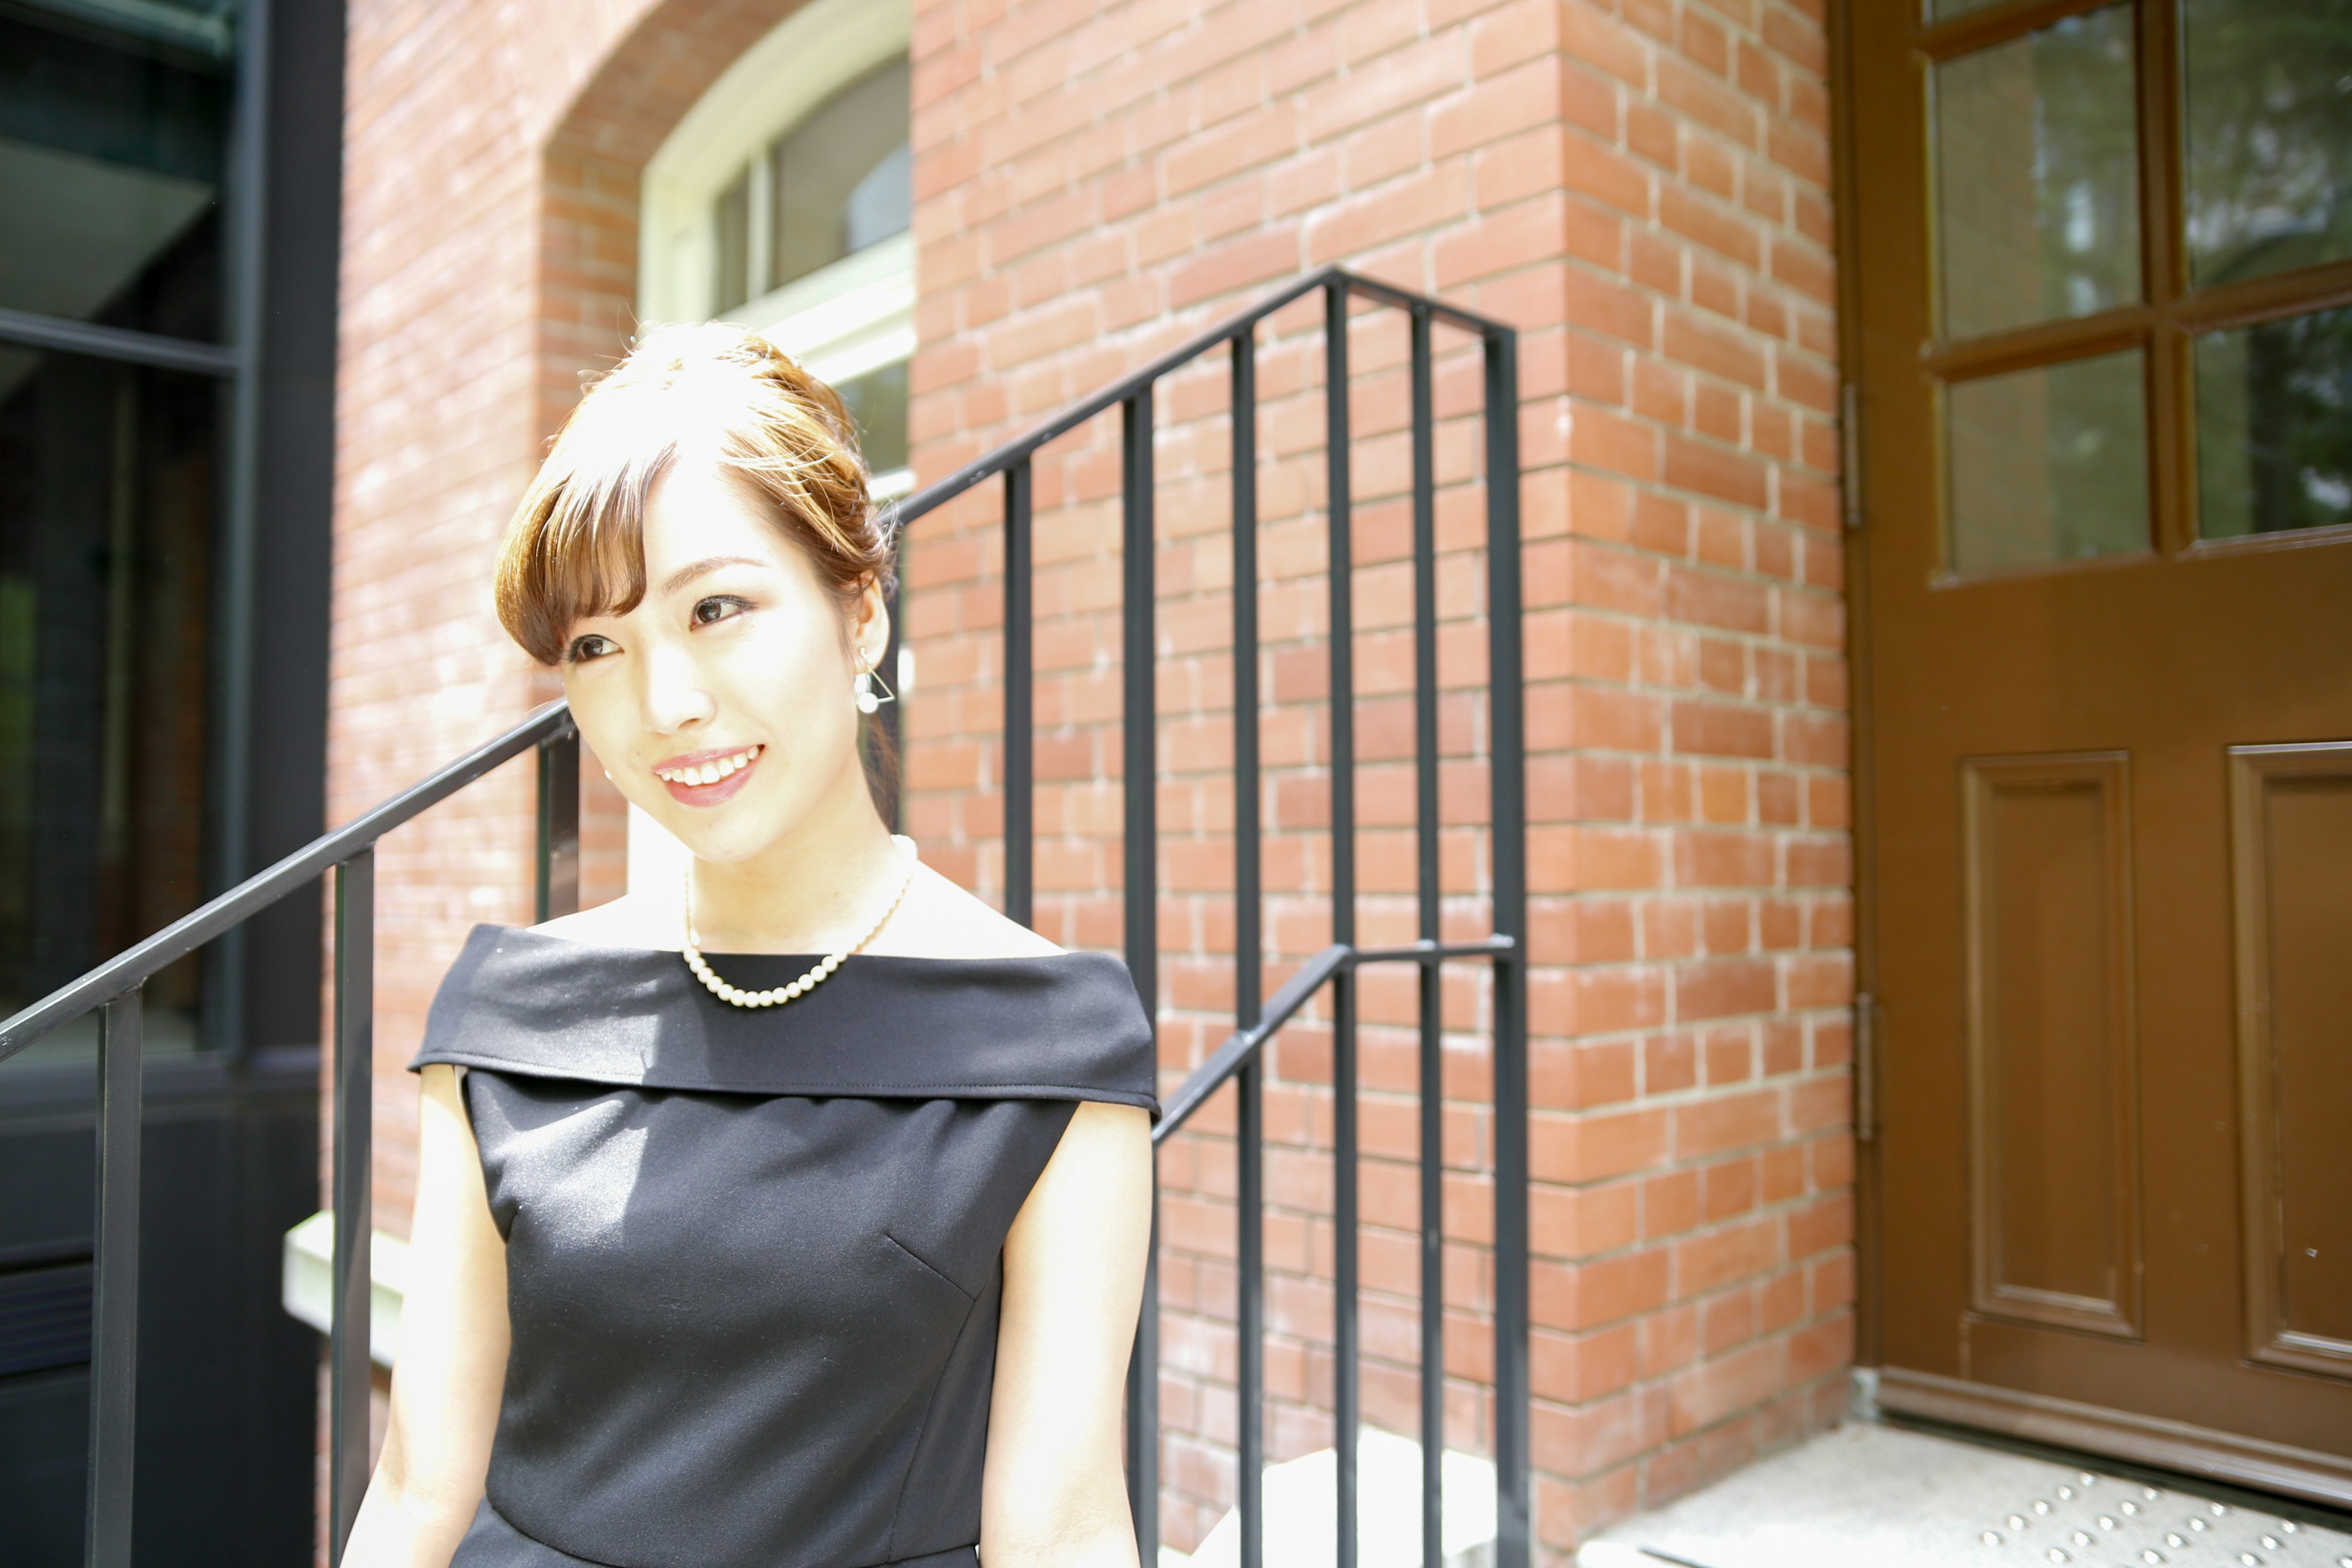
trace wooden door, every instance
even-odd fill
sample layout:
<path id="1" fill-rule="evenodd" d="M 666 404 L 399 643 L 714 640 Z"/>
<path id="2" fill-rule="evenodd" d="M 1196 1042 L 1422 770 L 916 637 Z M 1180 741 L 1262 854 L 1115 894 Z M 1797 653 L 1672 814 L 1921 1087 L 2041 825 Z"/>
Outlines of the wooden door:
<path id="1" fill-rule="evenodd" d="M 1857 301 L 1867 992 L 1874 1001 L 1876 1318 L 1887 1405 L 2352 1502 L 2352 0 L 1854 0 L 1848 19 Z"/>

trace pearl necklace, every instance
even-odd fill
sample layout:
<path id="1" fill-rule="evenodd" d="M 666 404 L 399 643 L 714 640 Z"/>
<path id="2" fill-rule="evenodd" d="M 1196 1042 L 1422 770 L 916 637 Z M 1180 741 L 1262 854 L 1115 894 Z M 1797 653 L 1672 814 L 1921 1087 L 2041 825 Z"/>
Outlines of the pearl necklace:
<path id="1" fill-rule="evenodd" d="M 685 910 L 686 940 L 682 952 L 687 966 L 714 996 L 737 1007 L 758 1008 L 782 1005 L 800 997 L 831 976 L 848 955 L 863 949 L 894 916 L 911 884 L 918 861 L 914 841 L 903 836 L 893 836 L 895 842 L 904 847 L 904 869 L 891 900 L 873 925 L 851 945 L 829 953 L 808 971 L 786 985 L 759 992 L 744 991 L 727 983 L 712 970 L 699 950 L 693 915 L 692 860 L 688 859 L 685 880 Z"/>

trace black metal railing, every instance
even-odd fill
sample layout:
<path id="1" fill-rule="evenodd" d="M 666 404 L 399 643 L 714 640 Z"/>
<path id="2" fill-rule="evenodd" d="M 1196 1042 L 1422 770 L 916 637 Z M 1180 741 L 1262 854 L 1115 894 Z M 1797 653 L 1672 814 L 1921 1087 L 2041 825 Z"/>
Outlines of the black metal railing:
<path id="1" fill-rule="evenodd" d="M 1484 960 L 1493 967 L 1495 1436 L 1498 1568 L 1527 1568 L 1531 1515 L 1528 1365 L 1527 905 L 1515 331 L 1504 323 L 1331 268 L 1288 285 L 908 500 L 896 513 L 903 525 L 1000 473 L 1003 478 L 1005 883 L 1008 911 L 1027 924 L 1034 918 L 1031 608 L 1033 455 L 1047 443 L 1117 406 L 1121 417 L 1124 951 L 1148 1012 L 1158 1014 L 1153 421 L 1156 384 L 1223 348 L 1230 356 L 1234 737 L 1235 1029 L 1171 1100 L 1154 1142 L 1181 1128 L 1210 1094 L 1236 1084 L 1238 1163 L 1238 1500 L 1242 1568 L 1262 1568 L 1264 1339 L 1263 1047 L 1308 1000 L 1329 986 L 1334 1039 L 1335 1222 L 1339 1237 L 1334 1359 L 1339 1568 L 1358 1563 L 1356 1435 L 1360 1427 L 1356 969 L 1368 963 L 1412 963 L 1419 967 L 1421 1379 L 1423 1562 L 1441 1563 L 1441 1468 L 1444 1437 L 1441 965 L 1449 960 Z M 1319 293 L 1324 304 L 1332 943 L 1265 1002 L 1259 860 L 1256 333 L 1259 323 L 1297 301 Z M 1408 316 L 1413 573 L 1415 837 L 1418 942 L 1407 948 L 1358 948 L 1349 326 L 1351 299 L 1395 308 Z M 1483 356 L 1492 937 L 1458 944 L 1441 940 L 1433 325 L 1449 324 L 1477 337 Z M 1157 1244 L 1129 1384 L 1128 1471 L 1144 1563 L 1156 1561 L 1159 1442 Z"/>
<path id="2" fill-rule="evenodd" d="M 89 1568 L 130 1568 L 131 1545 L 138 1333 L 142 998 L 145 983 L 162 970 L 331 871 L 334 874 L 333 1049 L 331 1194 L 335 1224 L 330 1345 L 330 1510 L 336 1560 L 365 1489 L 369 1461 L 374 873 L 373 847 L 382 837 L 527 751 L 539 752 L 541 811 L 537 855 L 539 918 L 568 910 L 577 897 L 579 742 L 566 708 L 559 701 L 338 830 L 326 835 L 1 1024 L 0 1061 L 94 1010 L 100 1012 L 96 1267 L 91 1344 L 91 1409 L 86 1491 L 85 1562 Z"/>
<path id="3" fill-rule="evenodd" d="M 1440 966 L 1481 960 L 1493 967 L 1495 1457 L 1497 1474 L 1497 1568 L 1527 1568 L 1529 1559 L 1525 820 L 1515 333 L 1500 322 L 1329 268 L 1296 281 L 895 507 L 900 527 L 992 478 L 1003 479 L 1005 901 L 1014 919 L 1034 919 L 1031 566 L 1034 453 L 1114 406 L 1122 416 L 1124 951 L 1148 1014 L 1158 1013 L 1154 646 L 1153 392 L 1160 378 L 1222 347 L 1230 354 L 1232 380 L 1234 713 L 1257 714 L 1255 329 L 1273 313 L 1319 292 L 1326 310 L 1332 942 L 1265 999 L 1258 847 L 1260 767 L 1255 723 L 1235 722 L 1235 1028 L 1170 1100 L 1154 1142 L 1171 1136 L 1227 1081 L 1239 1095 L 1240 1519 L 1244 1568 L 1262 1568 L 1264 1047 L 1328 985 L 1335 1047 L 1337 1526 L 1340 1568 L 1356 1564 L 1359 1390 L 1356 971 L 1367 963 L 1418 966 L 1421 1115 L 1421 1401 L 1423 1562 L 1440 1563 L 1443 1348 Z M 335 873 L 331 1185 L 335 1223 L 330 1365 L 330 1540 L 337 1561 L 366 1484 L 369 1456 L 373 847 L 383 836 L 529 750 L 540 754 L 536 905 L 541 920 L 576 907 L 579 887 L 578 735 L 558 702 L 393 799 L 277 864 L 0 1025 L 0 1060 L 92 1010 L 100 1010 L 98 1230 L 86 1561 L 90 1568 L 129 1568 L 135 1409 L 142 987 L 154 973 L 331 870 Z M 1405 311 L 1411 333 L 1417 941 L 1402 947 L 1357 945 L 1348 322 L 1352 299 Z M 1476 336 L 1483 353 L 1492 936 L 1449 943 L 1440 931 L 1434 430 L 1431 328 L 1441 322 Z M 1143 1563 L 1155 1562 L 1159 1495 L 1157 1242 L 1129 1388 L 1128 1469 Z"/>

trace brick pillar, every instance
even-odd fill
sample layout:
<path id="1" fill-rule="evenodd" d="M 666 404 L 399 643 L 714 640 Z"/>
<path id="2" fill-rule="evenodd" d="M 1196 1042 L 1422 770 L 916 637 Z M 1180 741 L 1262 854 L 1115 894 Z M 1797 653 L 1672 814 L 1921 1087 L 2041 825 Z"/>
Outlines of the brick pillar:
<path id="1" fill-rule="evenodd" d="M 1601 1524 L 1835 1418 L 1852 1334 L 1846 1062 L 1851 914 L 1824 44 L 1817 5 L 1376 0 L 1307 5 L 920 0 L 914 27 L 919 312 L 913 426 L 919 471 L 935 478 L 1281 280 L 1330 260 L 1461 301 L 1520 327 L 1533 848 L 1537 1442 L 1541 1538 L 1556 1554 Z M 1171 1083 L 1231 1025 L 1230 647 L 1222 357 L 1163 388 L 1158 550 L 1163 1068 Z M 1036 470 L 1039 923 L 1066 943 L 1118 944 L 1117 429 L 1108 419 L 1045 453 Z M 1272 322 L 1260 345 L 1268 924 L 1276 975 L 1324 939 L 1319 325 L 1307 310 Z M 1001 887 L 996 496 L 977 492 L 917 525 L 909 552 L 909 816 L 929 857 L 985 889 Z M 1405 925 L 1412 887 L 1400 331 L 1370 317 L 1356 328 L 1360 725 L 1368 936 Z M 1232 1147 L 1215 1109 L 1167 1152 L 1163 1536 L 1187 1548 L 1233 1499 Z M 1277 1049 L 1269 1092 L 1269 1451 L 1277 1459 L 1328 1441 L 1328 1043 L 1309 1019 Z M 1481 930 L 1483 775 L 1475 362 L 1441 338 L 1438 384 L 1448 925 Z M 1378 1425 L 1412 1429 L 1411 981 L 1379 981 L 1366 994 L 1366 1412 Z M 1485 1003 L 1467 975 L 1448 990 L 1449 1442 L 1485 1448 Z"/>

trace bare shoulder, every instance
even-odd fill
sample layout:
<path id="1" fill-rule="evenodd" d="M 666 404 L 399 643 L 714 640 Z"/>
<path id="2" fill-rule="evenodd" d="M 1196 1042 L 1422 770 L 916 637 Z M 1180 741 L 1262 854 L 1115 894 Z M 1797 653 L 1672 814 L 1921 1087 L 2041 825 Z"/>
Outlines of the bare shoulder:
<path id="1" fill-rule="evenodd" d="M 658 909 L 639 895 L 626 895 L 531 927 L 532 932 L 591 946 L 676 949 L 678 939 L 676 904 Z"/>
<path id="2" fill-rule="evenodd" d="M 1051 956 L 1064 950 L 1013 921 L 929 867 L 918 865 L 901 907 L 868 952 L 903 956 L 979 959 Z"/>

